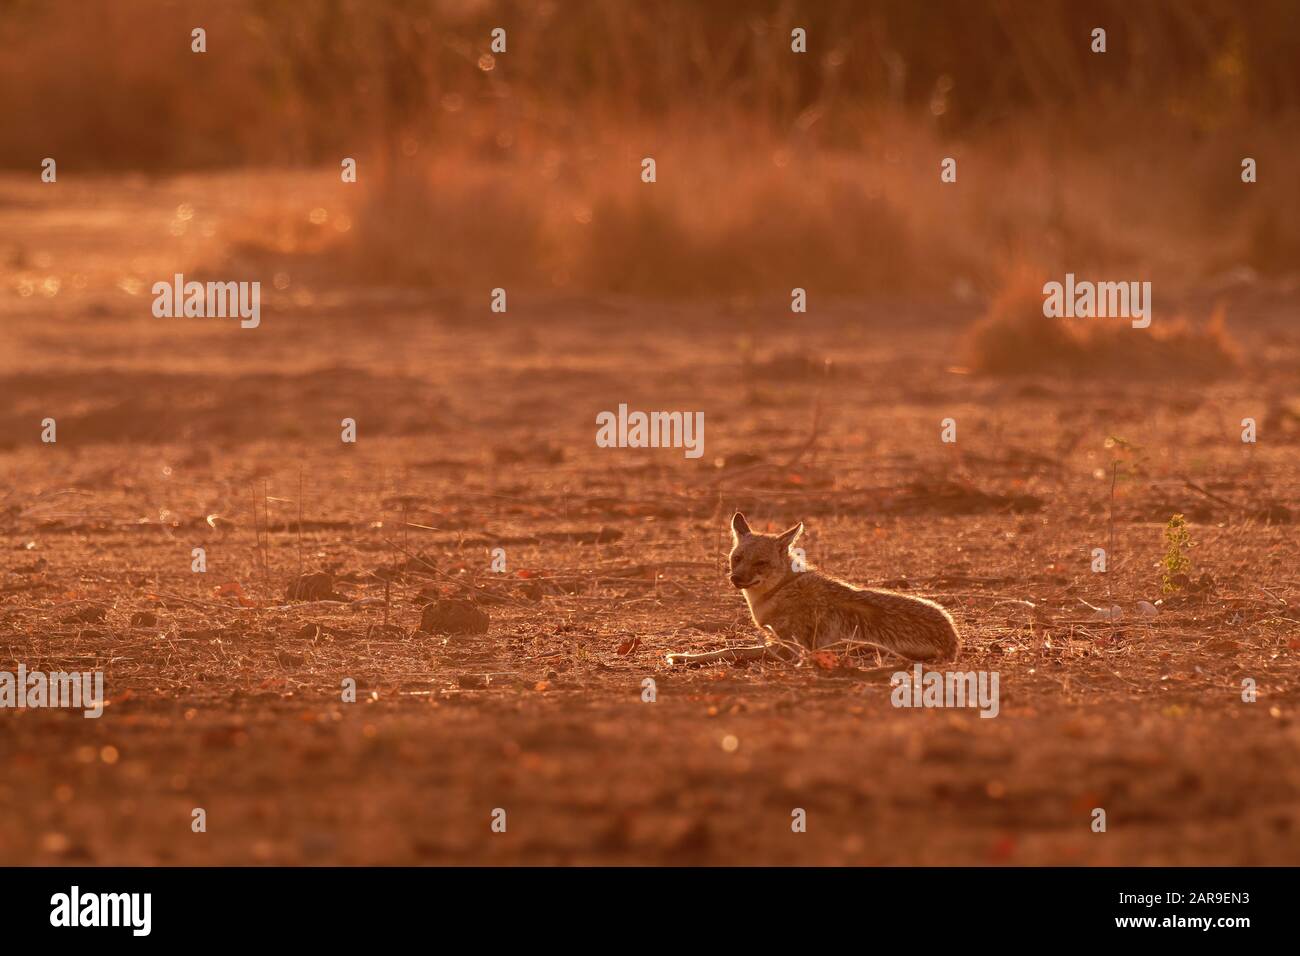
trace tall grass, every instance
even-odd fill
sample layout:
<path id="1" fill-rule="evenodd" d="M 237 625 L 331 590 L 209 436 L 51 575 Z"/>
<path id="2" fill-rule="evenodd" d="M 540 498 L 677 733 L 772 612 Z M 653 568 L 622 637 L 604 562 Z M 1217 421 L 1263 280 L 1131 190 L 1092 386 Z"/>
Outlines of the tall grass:
<path id="1" fill-rule="evenodd" d="M 227 0 L 8 0 L 0 5 L 0 89 L 25 93 L 8 97 L 0 149 L 5 164 L 27 169 L 33 156 L 62 151 L 80 167 L 160 169 L 232 164 L 325 163 L 371 145 L 390 157 L 470 138 L 492 155 L 503 131 L 523 148 L 529 141 L 576 145 L 610 120 L 661 125 L 691 107 L 714 120 L 727 115 L 810 144 L 854 146 L 882 111 L 904 110 L 957 137 L 1025 112 L 1091 116 L 1100 134 L 1109 125 L 1096 106 L 1121 99 L 1206 132 L 1248 119 L 1269 121 L 1300 108 L 1300 21 L 1290 0 L 1147 0 L 1017 0 L 973 4 L 967 0 L 822 0 L 804 5 L 776 0 L 649 0 L 643 4 L 614 0 Z M 797 25 L 808 30 L 808 54 L 790 54 L 790 30 Z M 508 53 L 488 56 L 490 30 L 508 29 Z M 1108 52 L 1090 53 L 1088 35 L 1097 25 L 1108 29 Z M 208 31 L 208 53 L 190 53 L 190 30 L 199 25 Z"/>

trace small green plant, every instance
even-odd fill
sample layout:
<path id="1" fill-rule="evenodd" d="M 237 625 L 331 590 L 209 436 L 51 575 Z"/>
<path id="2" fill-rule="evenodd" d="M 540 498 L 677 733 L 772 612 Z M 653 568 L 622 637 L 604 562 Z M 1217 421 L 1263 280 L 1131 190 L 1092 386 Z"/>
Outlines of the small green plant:
<path id="1" fill-rule="evenodd" d="M 1193 546 L 1184 515 L 1176 513 L 1170 517 L 1164 531 L 1166 551 L 1161 563 L 1162 571 L 1162 592 L 1167 593 L 1177 591 L 1186 583 L 1191 567 L 1191 561 L 1185 552 Z"/>
<path id="2" fill-rule="evenodd" d="M 1118 435 L 1111 435 L 1105 439 L 1104 446 L 1111 454 L 1113 461 L 1121 462 L 1123 467 L 1117 477 L 1120 482 L 1131 481 L 1136 478 L 1148 476 L 1150 457 L 1145 447 L 1134 443 Z"/>

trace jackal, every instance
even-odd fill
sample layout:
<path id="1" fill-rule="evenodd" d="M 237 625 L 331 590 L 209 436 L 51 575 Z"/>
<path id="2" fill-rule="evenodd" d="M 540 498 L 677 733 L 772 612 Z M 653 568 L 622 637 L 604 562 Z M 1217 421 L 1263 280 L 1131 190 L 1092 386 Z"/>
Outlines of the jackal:
<path id="1" fill-rule="evenodd" d="M 753 532 L 742 513 L 736 512 L 731 523 L 733 546 L 730 556 L 730 583 L 743 592 L 755 624 L 768 633 L 765 645 L 698 654 L 669 653 L 669 664 L 700 664 L 723 660 L 789 659 L 791 644 L 812 650 L 858 645 L 876 647 L 912 661 L 939 662 L 954 659 L 960 643 L 953 621 L 945 609 L 932 601 L 881 589 L 860 588 L 800 565 L 790 550 L 803 530 L 801 523 L 778 535 Z"/>

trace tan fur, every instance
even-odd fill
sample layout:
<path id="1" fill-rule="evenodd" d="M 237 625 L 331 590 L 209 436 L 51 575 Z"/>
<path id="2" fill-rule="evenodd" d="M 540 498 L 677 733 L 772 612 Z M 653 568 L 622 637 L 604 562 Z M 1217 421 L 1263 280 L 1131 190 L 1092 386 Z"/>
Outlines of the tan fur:
<path id="1" fill-rule="evenodd" d="M 874 646 L 912 661 L 941 662 L 955 658 L 961 645 L 949 612 L 932 601 L 882 589 L 861 588 L 812 569 L 796 570 L 790 550 L 803 529 L 802 523 L 777 536 L 753 532 L 740 512 L 732 519 L 733 548 L 730 555 L 731 583 L 742 590 L 754 622 L 769 635 L 766 645 L 699 654 L 668 654 L 669 664 L 699 664 L 722 660 L 787 659 L 792 655 L 781 645 L 798 645 L 810 651 L 859 645 Z"/>

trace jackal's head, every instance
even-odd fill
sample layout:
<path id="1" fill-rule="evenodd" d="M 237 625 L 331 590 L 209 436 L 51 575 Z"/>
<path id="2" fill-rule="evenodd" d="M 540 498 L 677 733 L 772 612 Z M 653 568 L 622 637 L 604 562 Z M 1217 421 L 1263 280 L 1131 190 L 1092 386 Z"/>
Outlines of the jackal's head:
<path id="1" fill-rule="evenodd" d="M 778 535 L 756 533 L 751 530 L 743 514 L 736 512 L 731 523 L 733 546 L 730 556 L 730 581 L 737 589 L 753 589 L 761 592 L 768 590 L 793 572 L 790 549 L 803 530 L 801 523 Z"/>

